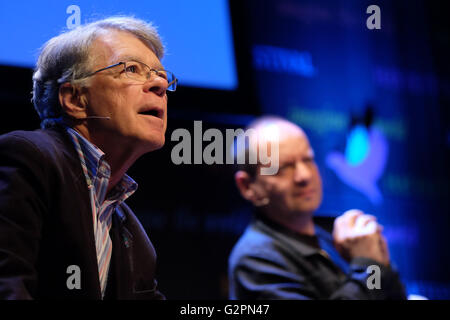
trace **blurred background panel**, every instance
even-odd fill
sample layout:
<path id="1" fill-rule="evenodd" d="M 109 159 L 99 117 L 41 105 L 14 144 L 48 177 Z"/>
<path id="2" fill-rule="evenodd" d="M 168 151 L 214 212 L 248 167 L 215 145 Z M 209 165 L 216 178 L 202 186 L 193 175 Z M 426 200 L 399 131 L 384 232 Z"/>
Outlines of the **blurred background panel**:
<path id="1" fill-rule="evenodd" d="M 167 69 L 176 71 L 183 84 L 190 86 L 216 88 L 230 90 L 237 88 L 237 80 L 235 64 L 231 23 L 227 0 L 205 1 L 198 0 L 188 1 L 176 0 L 158 3 L 147 1 L 129 0 L 125 2 L 117 0 L 89 1 L 85 0 L 75 1 L 68 1 L 41 0 L 24 3 L 17 1 L 3 1 L 0 5 L 0 19 L 1 23 L 0 37 L 4 40 L 0 54 L 0 63 L 4 64 L 29 67 L 34 66 L 38 56 L 38 49 L 49 39 L 65 29 L 74 27 L 77 23 L 85 23 L 115 15 L 129 15 L 149 21 L 154 21 L 166 45 L 167 52 L 163 62 Z"/>
<path id="2" fill-rule="evenodd" d="M 449 212 L 449 104 L 450 94 L 448 65 L 449 41 L 448 24 L 444 26 L 444 7 L 438 2 L 374 1 L 302 1 L 282 0 L 258 5 L 259 1 L 246 1 L 251 38 L 253 75 L 261 112 L 283 115 L 306 129 L 316 153 L 316 158 L 324 180 L 324 200 L 318 214 L 335 216 L 350 208 L 359 208 L 376 215 L 384 226 L 391 253 L 405 281 L 449 281 L 448 268 L 449 254 L 442 251 L 442 245 L 448 242 Z M 372 4 L 377 4 L 381 14 L 381 29 L 368 29 L 365 24 L 370 15 L 365 10 Z"/>
<path id="3" fill-rule="evenodd" d="M 227 260 L 229 252 L 251 217 L 251 207 L 240 198 L 234 185 L 232 165 L 174 165 L 171 159 L 171 150 L 178 142 L 170 140 L 172 131 L 183 127 L 193 134 L 195 120 L 201 120 L 203 131 L 215 127 L 225 134 L 226 129 L 242 128 L 255 117 L 262 114 L 281 115 L 300 125 L 309 135 L 324 182 L 324 201 L 317 214 L 317 222 L 329 227 L 336 216 L 351 208 L 357 208 L 376 215 L 384 227 L 392 257 L 410 294 L 421 294 L 433 299 L 450 299 L 450 258 L 446 246 L 450 241 L 449 194 L 450 106 L 450 30 L 444 1 L 344 1 L 332 0 L 310 1 L 291 0 L 245 1 L 172 1 L 161 3 L 130 1 L 47 1 L 26 2 L 1 1 L 0 6 L 0 101 L 2 107 L 0 133 L 16 130 L 32 130 L 39 127 L 39 120 L 30 101 L 32 71 L 41 45 L 52 36 L 73 25 L 77 5 L 82 23 L 117 14 L 130 15 L 155 22 L 168 49 L 163 64 L 180 78 L 180 88 L 169 97 L 169 125 L 164 148 L 140 158 L 128 173 L 139 182 L 139 189 L 128 202 L 141 220 L 156 248 L 159 256 L 158 272 L 161 289 L 170 299 L 218 299 L 227 297 Z M 381 29 L 368 29 L 366 24 L 371 14 L 365 11 L 374 3 L 381 9 Z"/>

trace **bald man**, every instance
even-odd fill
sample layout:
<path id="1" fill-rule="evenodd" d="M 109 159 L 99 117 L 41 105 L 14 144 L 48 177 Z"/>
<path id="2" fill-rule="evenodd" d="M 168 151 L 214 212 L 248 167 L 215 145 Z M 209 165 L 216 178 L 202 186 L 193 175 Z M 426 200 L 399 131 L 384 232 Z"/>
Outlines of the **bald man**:
<path id="1" fill-rule="evenodd" d="M 296 125 L 281 118 L 263 117 L 250 124 L 247 130 L 259 141 L 258 150 L 263 142 L 278 146 L 278 173 L 271 175 L 261 174 L 261 168 L 272 164 L 241 164 L 235 175 L 235 182 L 242 196 L 253 204 L 255 213 L 252 221 L 233 249 L 229 261 L 230 299 L 405 299 L 405 292 L 397 274 L 391 267 L 386 241 L 381 232 L 382 228 L 377 222 L 375 217 L 358 210 L 350 210 L 336 219 L 332 235 L 314 224 L 313 215 L 322 202 L 322 183 L 319 171 L 314 159 L 314 152 L 304 131 Z M 268 132 L 273 132 L 275 126 L 277 133 L 271 141 Z M 246 149 L 237 152 L 245 152 L 250 159 L 249 153 L 258 151 Z M 380 280 L 375 279 L 377 273 L 373 270 L 380 270 Z"/>

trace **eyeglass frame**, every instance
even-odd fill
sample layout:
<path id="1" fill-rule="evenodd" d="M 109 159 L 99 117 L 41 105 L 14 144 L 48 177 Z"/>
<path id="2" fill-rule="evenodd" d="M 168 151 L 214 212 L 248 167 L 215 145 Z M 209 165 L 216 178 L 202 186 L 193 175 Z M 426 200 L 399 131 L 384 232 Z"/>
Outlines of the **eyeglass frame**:
<path id="1" fill-rule="evenodd" d="M 140 63 L 147 67 L 150 71 L 150 75 L 152 71 L 155 72 L 156 75 L 160 77 L 159 74 L 160 72 L 164 71 L 164 72 L 172 74 L 173 78 L 173 79 L 169 84 L 168 79 L 164 79 L 167 81 L 168 85 L 167 90 L 172 92 L 176 91 L 178 80 L 175 75 L 171 72 L 167 70 L 161 69 L 157 69 L 151 68 L 146 64 L 140 61 L 135 60 L 131 60 L 127 61 L 122 61 L 97 70 L 83 77 L 84 78 L 86 78 L 94 75 L 100 72 L 121 65 L 125 66 L 123 72 L 127 73 L 126 68 L 126 63 L 131 61 Z M 175 89 L 168 89 L 174 84 Z M 145 81 L 147 81 L 151 78 L 149 78 Z"/>

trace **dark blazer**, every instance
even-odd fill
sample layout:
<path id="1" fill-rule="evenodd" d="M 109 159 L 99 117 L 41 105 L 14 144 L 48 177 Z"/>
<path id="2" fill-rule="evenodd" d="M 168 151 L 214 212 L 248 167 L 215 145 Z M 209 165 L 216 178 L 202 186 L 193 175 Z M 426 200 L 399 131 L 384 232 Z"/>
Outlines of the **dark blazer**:
<path id="1" fill-rule="evenodd" d="M 79 159 L 71 140 L 62 129 L 55 127 L 50 129 L 27 131 L 16 131 L 0 136 L 0 299 L 101 299 L 91 208 L 87 186 Z M 110 232 L 113 248 L 108 283 L 104 299 L 161 299 L 165 297 L 157 290 L 155 276 L 156 254 L 153 246 L 137 218 L 126 204 L 122 203 L 116 210 Z M 81 289 L 69 289 L 67 285 L 68 278 L 74 273 L 67 270 L 72 264 L 80 267 Z"/>
<path id="2" fill-rule="evenodd" d="M 367 282 L 369 275 L 366 271 L 368 266 L 378 264 L 374 260 L 363 258 L 355 258 L 349 265 L 342 259 L 334 248 L 331 235 L 316 225 L 317 247 L 307 242 L 305 238 L 275 223 L 257 215 L 245 231 L 233 249 L 229 259 L 230 298 L 246 300 L 261 299 L 356 299 L 372 300 L 385 299 L 405 299 L 405 292 L 397 273 L 389 267 L 379 266 L 381 270 L 381 289 L 368 289 Z"/>

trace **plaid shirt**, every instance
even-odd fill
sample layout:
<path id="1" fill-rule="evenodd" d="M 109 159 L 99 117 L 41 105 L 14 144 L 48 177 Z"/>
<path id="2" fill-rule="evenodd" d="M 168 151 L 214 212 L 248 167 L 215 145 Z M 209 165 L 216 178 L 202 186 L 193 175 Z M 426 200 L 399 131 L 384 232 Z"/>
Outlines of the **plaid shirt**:
<path id="1" fill-rule="evenodd" d="M 100 285 L 103 298 L 105 292 L 109 270 L 112 248 L 112 243 L 109 234 L 112 222 L 112 215 L 118 205 L 128 198 L 132 194 L 137 190 L 137 183 L 131 178 L 125 174 L 116 186 L 106 194 L 111 173 L 110 166 L 105 160 L 105 154 L 97 147 L 82 136 L 76 131 L 68 127 L 66 129 L 77 151 L 86 180 L 87 186 L 90 191 L 90 198 L 96 246 Z"/>

